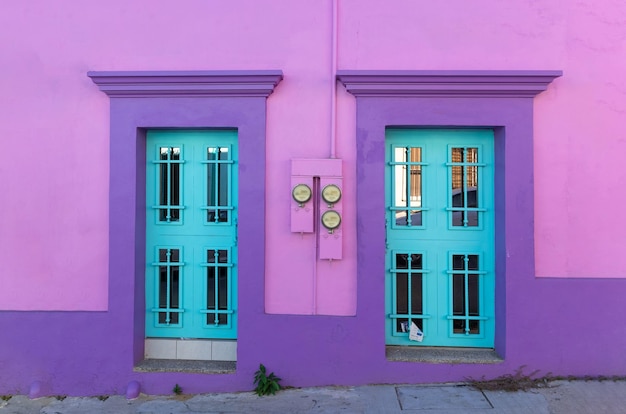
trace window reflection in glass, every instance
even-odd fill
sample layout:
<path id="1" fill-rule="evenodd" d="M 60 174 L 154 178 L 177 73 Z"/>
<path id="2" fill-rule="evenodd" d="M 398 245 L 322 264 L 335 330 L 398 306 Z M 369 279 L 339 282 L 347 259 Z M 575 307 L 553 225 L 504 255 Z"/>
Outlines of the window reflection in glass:
<path id="1" fill-rule="evenodd" d="M 452 226 L 474 227 L 479 225 L 479 219 L 477 210 L 470 210 L 478 208 L 478 192 L 479 188 L 478 177 L 478 148 L 460 148 L 456 147 L 451 149 L 451 176 L 452 212 Z"/>
<path id="2" fill-rule="evenodd" d="M 394 150 L 393 161 L 395 165 L 394 170 L 394 203 L 395 219 L 396 225 L 403 226 L 422 226 L 422 212 L 420 208 L 422 205 L 422 164 L 422 149 L 419 147 L 396 147 Z"/>

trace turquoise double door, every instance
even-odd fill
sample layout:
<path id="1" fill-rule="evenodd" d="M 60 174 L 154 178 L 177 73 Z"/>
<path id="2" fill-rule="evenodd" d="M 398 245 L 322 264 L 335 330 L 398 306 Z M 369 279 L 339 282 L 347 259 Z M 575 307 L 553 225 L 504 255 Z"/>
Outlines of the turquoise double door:
<path id="1" fill-rule="evenodd" d="M 146 337 L 205 338 L 236 338 L 237 332 L 237 184 L 238 180 L 237 155 L 237 130 L 152 130 L 147 132 L 146 157 Z"/>
<path id="2" fill-rule="evenodd" d="M 457 130 L 437 129 L 387 129 L 386 134 L 386 260 L 386 343 L 390 345 L 475 347 L 493 347 L 494 339 L 495 274 L 494 269 L 494 139 L 492 130 L 466 129 Z"/>

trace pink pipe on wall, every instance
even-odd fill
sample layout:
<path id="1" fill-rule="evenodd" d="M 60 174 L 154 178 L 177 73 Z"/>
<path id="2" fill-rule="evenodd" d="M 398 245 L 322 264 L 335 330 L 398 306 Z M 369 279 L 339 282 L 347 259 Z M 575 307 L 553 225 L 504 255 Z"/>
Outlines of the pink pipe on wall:
<path id="1" fill-rule="evenodd" d="M 336 158 L 336 125 L 337 111 L 336 107 L 337 91 L 337 82 L 336 78 L 337 66 L 338 20 L 337 18 L 338 10 L 338 0 L 332 0 L 332 17 L 331 62 L 331 113 L 330 136 L 330 158 Z"/>

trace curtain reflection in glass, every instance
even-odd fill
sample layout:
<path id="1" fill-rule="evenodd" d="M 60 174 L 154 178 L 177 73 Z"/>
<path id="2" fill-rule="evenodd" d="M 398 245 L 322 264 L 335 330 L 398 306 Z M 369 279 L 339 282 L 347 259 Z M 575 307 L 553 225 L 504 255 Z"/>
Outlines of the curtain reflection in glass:
<path id="1" fill-rule="evenodd" d="M 478 166 L 473 164 L 478 164 L 478 148 L 460 148 L 456 147 L 451 149 L 451 183 L 452 205 L 452 222 L 453 226 L 473 227 L 478 225 L 479 220 L 477 211 L 472 209 L 478 208 Z"/>

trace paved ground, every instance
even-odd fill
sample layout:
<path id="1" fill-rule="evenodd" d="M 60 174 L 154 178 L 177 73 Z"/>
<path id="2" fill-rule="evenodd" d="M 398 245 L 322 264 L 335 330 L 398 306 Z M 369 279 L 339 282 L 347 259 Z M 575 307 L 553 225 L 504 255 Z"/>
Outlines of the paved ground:
<path id="1" fill-rule="evenodd" d="M 142 395 L 133 401 L 121 396 L 111 396 L 103 400 L 96 398 L 43 398 L 31 400 L 24 396 L 15 396 L 6 401 L 0 399 L 0 413 L 25 414 L 37 413 L 46 414 L 71 414 L 94 413 L 117 414 L 137 413 L 150 414 L 221 413 L 347 413 L 389 414 L 394 413 L 435 414 L 482 414 L 497 414 L 501 413 L 526 414 L 561 413 L 565 414 L 588 413 L 608 413 L 613 414 L 626 413 L 626 381 L 554 381 L 550 387 L 517 392 L 495 391 L 479 391 L 467 385 L 383 385 L 352 387 L 333 387 L 290 389 L 281 391 L 274 396 L 259 397 L 251 393 L 229 393 L 190 395 L 163 397 Z"/>

